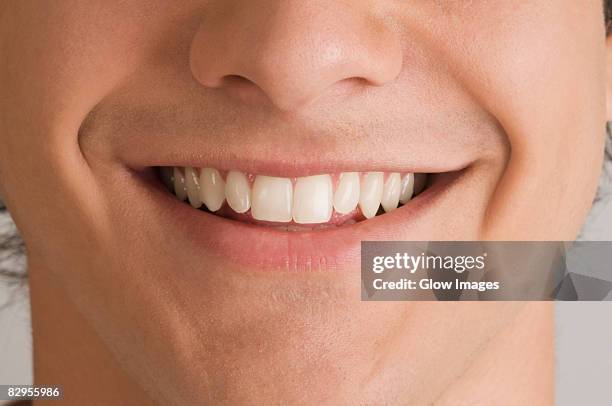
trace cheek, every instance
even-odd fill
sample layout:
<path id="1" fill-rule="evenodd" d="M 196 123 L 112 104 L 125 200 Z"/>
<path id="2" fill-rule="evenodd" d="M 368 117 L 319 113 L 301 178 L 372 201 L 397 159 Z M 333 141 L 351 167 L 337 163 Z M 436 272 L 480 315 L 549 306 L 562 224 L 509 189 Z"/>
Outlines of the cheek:
<path id="1" fill-rule="evenodd" d="M 192 12 L 190 2 L 183 2 L 181 8 L 162 1 L 103 2 L 95 0 L 88 2 L 67 0 L 60 2 L 32 2 L 6 1 L 0 11 L 0 53 L 10 62 L 0 64 L 0 89 L 11 98 L 0 97 L 0 170 L 3 193 L 23 235 L 34 252 L 42 252 L 50 245 L 45 241 L 37 241 L 49 235 L 60 236 L 81 235 L 87 229 L 101 229 L 95 214 L 104 210 L 93 196 L 97 196 L 96 183 L 79 145 L 78 130 L 86 114 L 155 54 L 155 50 L 162 42 L 158 37 L 167 34 L 166 27 L 177 26 L 181 29 L 171 35 L 181 35 L 189 29 L 189 24 L 178 24 L 177 20 L 183 21 Z M 65 231 L 59 234 L 58 226 Z M 58 224 L 57 218 L 65 219 Z"/>
<path id="2" fill-rule="evenodd" d="M 99 198 L 100 192 L 98 184 L 82 154 L 78 138 L 78 130 L 85 115 L 148 57 L 159 42 L 156 37 L 166 24 L 175 24 L 172 20 L 181 16 L 161 13 L 153 15 L 151 2 L 104 2 L 104 7 L 94 1 L 86 2 L 67 0 L 60 2 L 7 2 L 0 15 L 0 53 L 11 63 L 0 63 L 0 169 L 2 192 L 21 233 L 27 242 L 30 269 L 53 269 L 53 276 L 61 285 L 61 291 L 67 291 L 86 315 L 97 315 L 95 322 L 104 331 L 112 324 L 107 315 L 119 316 L 124 313 L 107 309 L 100 305 L 110 298 L 127 300 L 119 294 L 125 291 L 117 281 L 105 278 L 108 269 L 121 269 L 121 264 L 114 264 L 102 255 L 91 256 L 108 248 L 107 206 Z M 141 10 L 116 10 L 128 6 Z M 75 255 L 56 255 L 59 250 Z M 121 19 L 116 16 L 139 16 Z"/>
<path id="3" fill-rule="evenodd" d="M 448 55 L 457 68 L 457 74 L 479 102 L 497 118 L 510 143 L 510 153 L 507 166 L 489 206 L 487 224 L 483 234 L 489 238 L 520 239 L 574 239 L 592 201 L 601 167 L 605 122 L 605 56 L 604 52 L 605 36 L 601 2 L 593 1 L 577 6 L 565 0 L 564 4 L 537 2 L 512 6 L 495 4 L 495 9 L 485 10 L 491 24 L 472 25 L 478 29 L 463 27 L 462 45 Z"/>

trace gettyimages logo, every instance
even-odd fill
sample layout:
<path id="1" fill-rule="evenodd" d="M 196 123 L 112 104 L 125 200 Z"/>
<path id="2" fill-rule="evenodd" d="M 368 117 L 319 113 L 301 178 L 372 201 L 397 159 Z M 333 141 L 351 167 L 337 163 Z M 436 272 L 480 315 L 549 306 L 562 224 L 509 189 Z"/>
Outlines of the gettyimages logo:
<path id="1" fill-rule="evenodd" d="M 377 256 L 373 258 L 372 271 L 376 273 L 380 273 L 390 269 L 403 269 L 411 273 L 415 273 L 419 269 L 437 269 L 452 270 L 458 273 L 462 273 L 467 270 L 472 270 L 477 269 L 481 270 L 485 268 L 485 258 L 488 256 L 486 252 L 478 256 L 452 256 L 428 255 L 423 252 L 419 256 L 410 255 L 406 252 L 400 253 L 390 256 Z"/>
<path id="2" fill-rule="evenodd" d="M 612 300 L 612 275 L 608 269 L 612 259 L 612 242 L 603 243 L 545 242 L 493 242 L 436 241 L 430 242 L 362 242 L 361 264 L 362 286 L 362 300 L 566 300 Z M 602 279 L 580 272 L 582 262 L 576 260 L 577 255 L 587 256 L 591 259 L 587 268 L 592 274 L 594 269 L 601 269 L 610 279 Z M 573 273 L 568 268 L 568 264 L 573 264 Z"/>

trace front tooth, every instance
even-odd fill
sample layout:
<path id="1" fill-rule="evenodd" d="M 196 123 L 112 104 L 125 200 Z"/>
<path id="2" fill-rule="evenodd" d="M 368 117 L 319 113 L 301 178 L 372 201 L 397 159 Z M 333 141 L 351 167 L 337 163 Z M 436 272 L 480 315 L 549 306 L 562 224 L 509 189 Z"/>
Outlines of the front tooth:
<path id="1" fill-rule="evenodd" d="M 303 224 L 307 224 L 324 223 L 330 220 L 332 213 L 333 197 L 332 184 L 330 175 L 315 175 L 317 176 L 302 177 L 297 179 L 293 199 L 293 219 L 296 223 Z"/>
<path id="2" fill-rule="evenodd" d="M 194 208 L 198 208 L 202 205 L 202 201 L 200 197 L 200 188 L 198 176 L 197 171 L 191 167 L 187 167 L 185 170 L 185 182 L 187 195 L 190 203 Z"/>
<path id="3" fill-rule="evenodd" d="M 386 213 L 390 212 L 396 209 L 399 203 L 400 194 L 401 190 L 401 178 L 399 173 L 391 173 L 388 178 L 384 185 L 382 198 L 381 203 Z"/>
<path id="4" fill-rule="evenodd" d="M 254 182 L 252 192 L 252 205 L 251 209 L 253 218 L 259 220 L 279 222 L 290 222 L 292 218 L 292 204 L 293 190 L 291 181 L 287 178 L 283 178 L 264 176 L 257 176 Z"/>
<path id="5" fill-rule="evenodd" d="M 185 178 L 183 174 L 178 167 L 174 167 L 173 172 L 174 188 L 175 194 L 179 200 L 184 201 L 187 197 L 187 192 L 185 182 Z"/>
<path id="6" fill-rule="evenodd" d="M 361 184 L 360 193 L 359 206 L 363 215 L 367 218 L 371 218 L 375 216 L 382 201 L 384 176 L 383 172 L 369 172 L 364 177 Z"/>
<path id="7" fill-rule="evenodd" d="M 359 202 L 360 190 L 360 183 L 359 174 L 356 172 L 347 172 L 340 175 L 340 179 L 334 197 L 334 207 L 337 212 L 341 214 L 348 214 L 354 210 Z"/>
<path id="8" fill-rule="evenodd" d="M 400 202 L 403 204 L 407 203 L 412 197 L 414 189 L 414 173 L 408 173 L 403 178 L 401 183 L 401 187 Z"/>
<path id="9" fill-rule="evenodd" d="M 209 168 L 205 168 L 201 170 L 200 179 L 200 195 L 201 199 L 208 209 L 213 212 L 220 209 L 225 199 L 225 183 L 217 169 Z"/>
<path id="10" fill-rule="evenodd" d="M 244 213 L 249 210 L 251 203 L 251 194 L 248 179 L 244 173 L 236 171 L 231 171 L 227 174 L 225 189 L 225 195 L 229 206 L 237 213 Z"/>

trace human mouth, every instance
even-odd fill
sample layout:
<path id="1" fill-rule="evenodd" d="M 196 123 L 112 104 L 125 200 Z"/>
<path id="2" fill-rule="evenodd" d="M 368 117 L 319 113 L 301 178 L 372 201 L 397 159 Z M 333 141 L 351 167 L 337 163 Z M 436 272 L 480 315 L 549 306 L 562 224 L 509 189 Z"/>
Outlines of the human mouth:
<path id="1" fill-rule="evenodd" d="M 157 206 L 150 211 L 163 214 L 156 218 L 171 240 L 180 242 L 181 249 L 191 252 L 197 257 L 206 252 L 210 261 L 219 261 L 238 270 L 285 271 L 327 271 L 345 269 L 355 269 L 358 265 L 361 241 L 416 239 L 424 229 L 452 220 L 452 210 L 460 190 L 469 180 L 469 167 L 443 172 L 420 172 L 382 171 L 340 172 L 323 174 L 313 171 L 306 176 L 287 177 L 257 174 L 246 171 L 187 166 L 156 165 L 153 172 L 144 172 L 150 175 L 157 171 L 157 179 L 148 175 L 141 177 L 152 198 L 149 202 Z M 276 172 L 283 173 L 283 168 L 279 167 Z"/>
<path id="2" fill-rule="evenodd" d="M 261 226 L 274 227 L 289 231 L 297 231 L 319 229 L 349 225 L 391 212 L 404 205 L 427 188 L 428 175 L 423 173 L 377 172 L 347 172 L 288 178 L 253 174 L 236 170 L 222 171 L 212 168 L 174 167 L 158 167 L 159 176 L 170 192 L 196 209 L 200 209 L 222 217 Z"/>

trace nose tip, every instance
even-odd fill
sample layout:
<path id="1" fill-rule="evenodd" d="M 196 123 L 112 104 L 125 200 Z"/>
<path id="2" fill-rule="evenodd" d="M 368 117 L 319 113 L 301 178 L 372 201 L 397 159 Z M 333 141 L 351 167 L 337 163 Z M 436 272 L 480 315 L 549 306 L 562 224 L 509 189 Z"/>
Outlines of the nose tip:
<path id="1" fill-rule="evenodd" d="M 368 86 L 380 86 L 394 80 L 400 72 L 403 58 L 399 40 L 394 32 L 381 21 L 373 17 L 367 10 L 348 6 L 340 2 L 328 2 L 281 0 L 273 2 L 264 2 L 256 0 L 244 0 L 239 6 L 210 15 L 202 22 L 191 44 L 190 64 L 193 75 L 203 86 L 224 89 L 244 100 L 259 102 L 261 97 L 265 97 L 280 110 L 295 110 L 311 103 L 336 84 L 353 79 Z"/>

